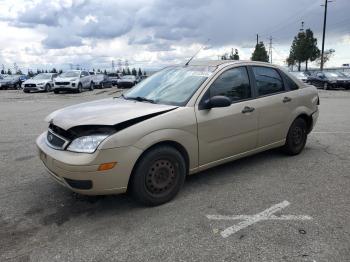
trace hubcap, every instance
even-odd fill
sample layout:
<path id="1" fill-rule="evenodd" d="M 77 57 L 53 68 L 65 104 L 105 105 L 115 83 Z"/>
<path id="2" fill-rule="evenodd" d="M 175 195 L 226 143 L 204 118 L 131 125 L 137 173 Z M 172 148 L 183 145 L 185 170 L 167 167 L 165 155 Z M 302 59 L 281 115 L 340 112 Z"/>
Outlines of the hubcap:
<path id="1" fill-rule="evenodd" d="M 175 184 L 176 176 L 176 170 L 172 162 L 168 160 L 162 159 L 154 162 L 150 169 L 148 171 L 146 178 L 146 186 L 148 191 L 153 194 L 157 195 L 165 193 L 171 191 Z"/>
<path id="2" fill-rule="evenodd" d="M 294 127 L 292 131 L 292 136 L 293 144 L 295 145 L 299 145 L 303 143 L 303 133 L 304 133 L 302 128 L 298 127 Z"/>

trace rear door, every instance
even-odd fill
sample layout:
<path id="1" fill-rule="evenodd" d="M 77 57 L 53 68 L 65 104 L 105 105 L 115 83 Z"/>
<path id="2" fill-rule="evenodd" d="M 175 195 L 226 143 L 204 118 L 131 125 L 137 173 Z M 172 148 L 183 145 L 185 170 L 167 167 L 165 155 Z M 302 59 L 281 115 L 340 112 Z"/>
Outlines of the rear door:
<path id="1" fill-rule="evenodd" d="M 255 148 L 257 144 L 258 115 L 254 108 L 253 92 L 251 87 L 247 69 L 245 66 L 228 69 L 220 74 L 212 83 L 201 99 L 201 102 L 211 97 L 219 95 L 226 96 L 231 99 L 231 107 L 215 108 L 200 110 L 197 104 L 195 108 L 198 126 L 199 154 L 199 164 L 203 165 L 251 150 Z"/>
<path id="2" fill-rule="evenodd" d="M 296 102 L 296 94 L 290 93 L 282 77 L 282 73 L 276 68 L 263 66 L 251 66 L 250 69 L 255 79 L 254 83 L 256 98 L 256 108 L 259 113 L 258 136 L 258 147 L 264 146 L 279 142 L 285 139 L 287 130 L 288 130 L 290 122 L 290 117 Z"/>

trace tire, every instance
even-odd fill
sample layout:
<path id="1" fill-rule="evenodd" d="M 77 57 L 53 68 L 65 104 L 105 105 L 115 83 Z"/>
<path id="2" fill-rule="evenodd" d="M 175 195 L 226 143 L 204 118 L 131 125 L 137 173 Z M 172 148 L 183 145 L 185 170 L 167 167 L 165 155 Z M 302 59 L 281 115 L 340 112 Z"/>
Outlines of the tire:
<path id="1" fill-rule="evenodd" d="M 90 84 L 89 90 L 92 91 L 94 90 L 94 86 L 92 82 Z"/>
<path id="2" fill-rule="evenodd" d="M 51 91 L 51 87 L 50 84 L 46 84 L 45 88 L 45 92 L 50 92 Z"/>
<path id="3" fill-rule="evenodd" d="M 324 83 L 323 84 L 323 88 L 324 90 L 328 90 L 329 88 L 328 83 L 326 82 Z"/>
<path id="4" fill-rule="evenodd" d="M 15 84 L 14 87 L 15 91 L 16 90 L 20 89 L 20 85 L 19 84 Z"/>
<path id="5" fill-rule="evenodd" d="M 304 119 L 300 118 L 297 118 L 292 124 L 289 129 L 287 136 L 285 145 L 283 147 L 284 152 L 289 155 L 296 155 L 300 153 L 304 148 L 307 140 L 307 125 Z"/>
<path id="6" fill-rule="evenodd" d="M 82 84 L 80 82 L 78 85 L 77 93 L 81 93 L 83 90 Z"/>
<path id="7" fill-rule="evenodd" d="M 175 197 L 184 183 L 187 172 L 185 162 L 183 156 L 175 148 L 167 146 L 160 146 L 152 149 L 145 154 L 137 163 L 131 179 L 130 190 L 134 198 L 139 202 L 145 205 L 152 206 L 160 205 L 169 201 Z"/>
<path id="8" fill-rule="evenodd" d="M 24 89 L 23 92 L 25 93 L 29 93 L 29 91 Z"/>

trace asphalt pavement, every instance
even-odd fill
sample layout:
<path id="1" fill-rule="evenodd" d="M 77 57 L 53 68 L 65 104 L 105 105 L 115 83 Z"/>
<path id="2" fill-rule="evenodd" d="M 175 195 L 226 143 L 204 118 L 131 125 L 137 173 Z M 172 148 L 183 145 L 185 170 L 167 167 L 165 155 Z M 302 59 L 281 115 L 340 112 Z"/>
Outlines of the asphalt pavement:
<path id="1" fill-rule="evenodd" d="M 340 90 L 320 91 L 321 104 L 319 120 L 314 130 L 309 136 L 305 150 L 299 156 L 286 156 L 278 150 L 273 150 L 249 157 L 205 171 L 187 178 L 184 187 L 173 201 L 158 207 L 143 207 L 136 203 L 127 195 L 92 197 L 77 195 L 55 183 L 47 174 L 37 155 L 35 140 L 38 135 L 47 129 L 48 124 L 43 120 L 50 112 L 72 104 L 120 95 L 120 90 L 113 88 L 78 94 L 64 94 L 56 95 L 52 93 L 25 94 L 19 90 L 0 91 L 0 261 L 183 261 L 334 261 L 339 262 L 350 261 L 350 92 Z"/>

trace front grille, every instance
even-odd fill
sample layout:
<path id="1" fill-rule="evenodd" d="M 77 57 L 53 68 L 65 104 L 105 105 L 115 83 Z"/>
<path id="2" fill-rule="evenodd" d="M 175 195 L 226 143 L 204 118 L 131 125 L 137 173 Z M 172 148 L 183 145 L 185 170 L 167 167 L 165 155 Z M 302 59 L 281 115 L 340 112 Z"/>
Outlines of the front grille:
<path id="1" fill-rule="evenodd" d="M 55 82 L 55 85 L 68 85 L 71 83 L 69 82 Z"/>
<path id="2" fill-rule="evenodd" d="M 52 147 L 52 148 L 59 149 L 65 149 L 65 148 L 69 141 L 60 136 L 56 134 L 50 130 L 48 130 L 47 135 L 47 141 L 48 145 Z"/>
<path id="3" fill-rule="evenodd" d="M 36 84 L 25 84 L 24 87 L 36 87 Z"/>

